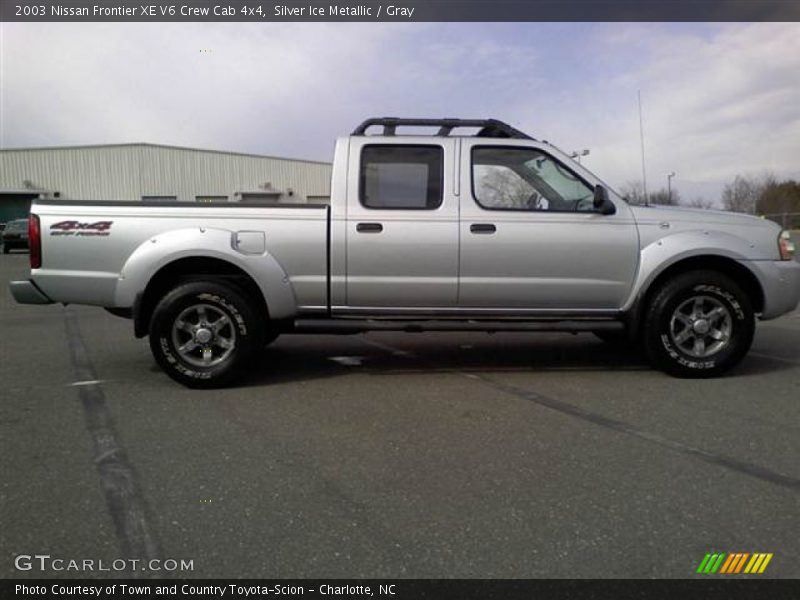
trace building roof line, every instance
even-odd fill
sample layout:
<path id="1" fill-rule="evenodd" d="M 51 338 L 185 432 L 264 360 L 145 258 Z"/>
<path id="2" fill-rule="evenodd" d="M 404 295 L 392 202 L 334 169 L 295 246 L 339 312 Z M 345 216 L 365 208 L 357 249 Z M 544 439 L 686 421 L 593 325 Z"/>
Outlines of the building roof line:
<path id="1" fill-rule="evenodd" d="M 130 142 L 128 143 L 94 144 L 82 145 L 52 146 L 0 148 L 0 153 L 4 152 L 69 150 L 84 149 L 95 149 L 129 147 L 147 147 L 210 153 L 257 158 L 264 158 L 268 159 L 324 165 L 331 166 L 331 162 L 294 158 L 231 151 L 200 148 L 174 145 L 149 143 L 150 142 Z"/>

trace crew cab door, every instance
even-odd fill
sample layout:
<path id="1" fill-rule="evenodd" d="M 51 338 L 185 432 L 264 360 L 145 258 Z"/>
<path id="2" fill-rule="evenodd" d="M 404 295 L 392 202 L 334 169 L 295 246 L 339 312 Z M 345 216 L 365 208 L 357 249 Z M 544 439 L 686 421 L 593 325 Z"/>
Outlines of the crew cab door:
<path id="1" fill-rule="evenodd" d="M 594 184 L 584 172 L 581 176 L 553 156 L 547 145 L 514 142 L 501 146 L 464 139 L 462 150 L 460 278 L 459 307 L 528 310 L 550 312 L 577 310 L 613 310 L 622 306 L 631 288 L 638 262 L 638 231 L 627 204 L 614 198 L 616 213 L 601 215 L 593 206 Z"/>
<path id="2" fill-rule="evenodd" d="M 458 200 L 453 194 L 455 141 L 451 139 L 377 136 L 357 136 L 350 139 L 347 194 L 346 237 L 346 303 L 349 309 L 379 307 L 391 308 L 395 312 L 422 307 L 439 308 L 455 307 L 457 302 L 458 266 Z"/>

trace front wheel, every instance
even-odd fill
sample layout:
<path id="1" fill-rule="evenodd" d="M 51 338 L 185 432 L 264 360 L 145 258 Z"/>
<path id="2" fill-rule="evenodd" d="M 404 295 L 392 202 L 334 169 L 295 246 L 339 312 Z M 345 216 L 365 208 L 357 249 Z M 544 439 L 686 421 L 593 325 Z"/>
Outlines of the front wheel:
<path id="1" fill-rule="evenodd" d="M 656 292 L 649 306 L 644 325 L 644 338 L 648 357 L 653 365 L 672 375 L 693 378 L 711 377 L 721 374 L 736 365 L 746 354 L 752 343 L 755 327 L 755 318 L 750 299 L 731 278 L 713 271 L 695 271 L 682 274 L 664 284 Z"/>
<path id="2" fill-rule="evenodd" d="M 150 324 L 149 339 L 151 350 L 159 366 L 173 379 L 191 388 L 209 388 L 227 385 L 240 376 L 263 346 L 263 324 L 258 322 L 258 314 L 247 296 L 237 288 L 222 282 L 212 281 L 192 281 L 178 286 L 165 295 L 156 307 Z"/>

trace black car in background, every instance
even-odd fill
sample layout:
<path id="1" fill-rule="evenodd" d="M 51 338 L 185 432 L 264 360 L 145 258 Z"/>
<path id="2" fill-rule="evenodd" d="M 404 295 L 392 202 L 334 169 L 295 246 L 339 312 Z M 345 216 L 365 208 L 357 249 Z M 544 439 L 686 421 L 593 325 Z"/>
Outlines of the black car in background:
<path id="1" fill-rule="evenodd" d="M 14 248 L 29 249 L 28 234 L 28 219 L 18 219 L 7 223 L 5 228 L 2 232 L 3 253 L 7 254 Z"/>

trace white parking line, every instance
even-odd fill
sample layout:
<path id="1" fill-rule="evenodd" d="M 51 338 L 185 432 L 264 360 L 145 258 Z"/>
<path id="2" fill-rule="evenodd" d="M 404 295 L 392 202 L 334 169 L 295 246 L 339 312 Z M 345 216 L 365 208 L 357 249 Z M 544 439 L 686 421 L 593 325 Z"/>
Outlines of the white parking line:
<path id="1" fill-rule="evenodd" d="M 749 355 L 770 360 L 796 365 L 800 365 L 800 361 L 784 358 L 766 354 L 755 352 L 749 352 Z"/>
<path id="2" fill-rule="evenodd" d="M 412 358 L 415 356 L 414 353 L 406 351 L 384 344 L 363 337 L 362 340 L 365 343 L 372 346 L 383 350 L 390 353 L 395 356 L 408 358 Z"/>
<path id="3" fill-rule="evenodd" d="M 328 360 L 335 362 L 344 366 L 361 366 L 365 357 L 359 356 L 336 356 L 332 357 L 328 357 Z"/>
<path id="4" fill-rule="evenodd" d="M 73 384 L 83 408 L 87 431 L 93 446 L 92 458 L 95 463 L 105 497 L 107 508 L 114 526 L 123 557 L 141 559 L 146 562 L 161 556 L 160 545 L 155 537 L 146 511 L 138 478 L 117 438 L 113 420 L 106 402 L 105 394 L 82 337 L 77 313 L 68 307 L 63 310 L 68 349 L 75 376 L 84 377 Z M 126 571 L 129 577 L 136 576 L 135 568 L 128 561 Z"/>
<path id="5" fill-rule="evenodd" d="M 67 387 L 84 386 L 101 384 L 104 380 L 87 380 L 83 381 L 79 381 L 68 384 L 67 383 Z"/>

